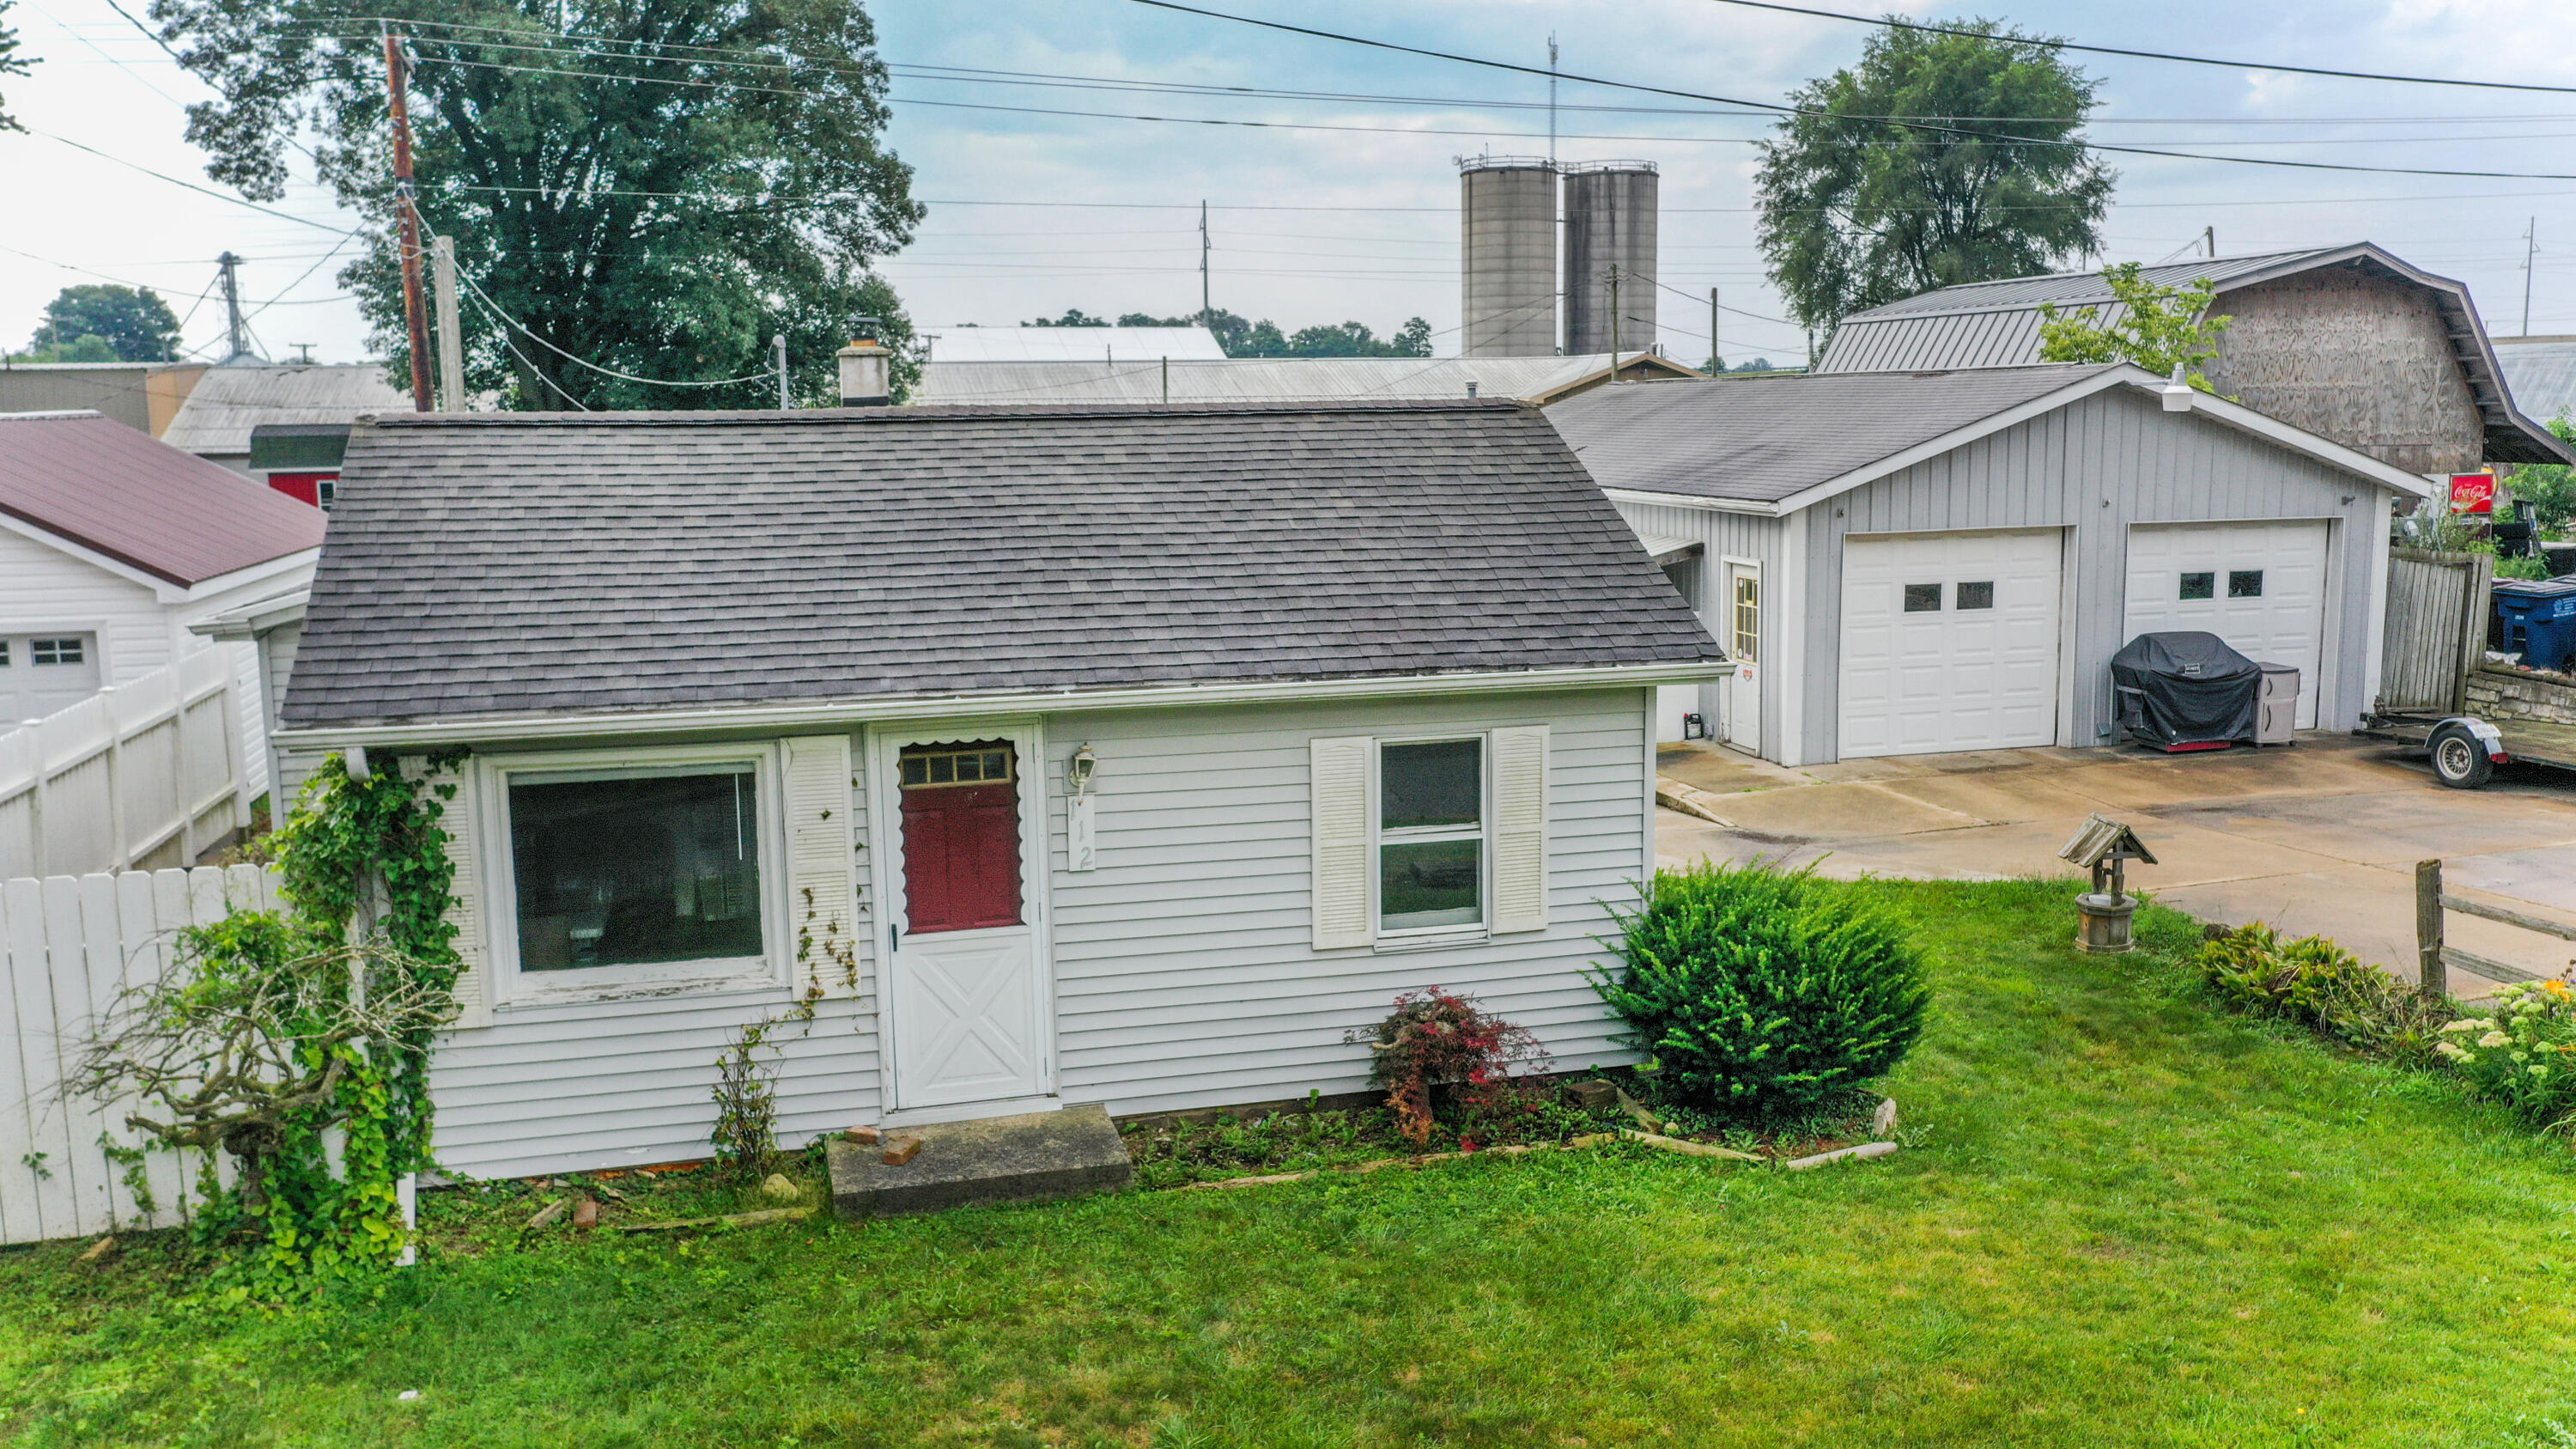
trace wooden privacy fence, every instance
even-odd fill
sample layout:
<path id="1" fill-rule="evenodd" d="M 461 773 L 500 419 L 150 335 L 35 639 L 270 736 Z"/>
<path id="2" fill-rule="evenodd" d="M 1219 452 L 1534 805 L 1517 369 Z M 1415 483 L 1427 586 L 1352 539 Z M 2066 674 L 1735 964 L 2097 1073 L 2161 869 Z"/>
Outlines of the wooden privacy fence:
<path id="1" fill-rule="evenodd" d="M 2435 858 L 2416 865 L 2416 903 L 2420 988 L 2429 995 L 2448 995 L 2448 969 L 2453 966 L 2498 983 L 2526 982 L 2544 979 L 2542 974 L 2445 944 L 2444 912 L 2454 912 L 2576 942 L 2576 926 L 2449 894 L 2443 889 L 2442 862 Z"/>
<path id="2" fill-rule="evenodd" d="M 2467 675 L 2484 655 L 2494 559 L 2489 555 L 2394 547 L 2390 549 L 2379 707 L 2382 711 L 2452 713 L 2464 710 Z"/>
<path id="3" fill-rule="evenodd" d="M 127 869 L 142 865 L 188 866 L 207 847 L 249 820 L 233 650 L 209 647 L 0 737 L 0 879 Z"/>
<path id="4" fill-rule="evenodd" d="M 0 880 L 0 1061 L 0 1244 L 91 1235 L 119 1226 L 162 1226 L 180 1220 L 199 1163 L 160 1150 L 120 1162 L 108 1145 L 129 1153 L 138 1136 L 122 1122 L 131 1105 L 64 1097 L 58 1084 L 122 989 L 156 978 L 171 959 L 172 933 L 181 926 L 212 922 L 234 910 L 276 907 L 276 876 L 261 867 L 237 867 Z"/>

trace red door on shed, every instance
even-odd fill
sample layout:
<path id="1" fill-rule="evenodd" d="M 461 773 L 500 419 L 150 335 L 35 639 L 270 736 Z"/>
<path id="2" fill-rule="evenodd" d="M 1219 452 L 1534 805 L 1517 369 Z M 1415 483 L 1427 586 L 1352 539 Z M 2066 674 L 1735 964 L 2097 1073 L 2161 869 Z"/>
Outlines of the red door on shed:
<path id="1" fill-rule="evenodd" d="M 1021 848 L 1014 750 L 1008 741 L 907 747 L 900 756 L 903 860 L 908 932 L 925 934 L 1021 924 Z"/>

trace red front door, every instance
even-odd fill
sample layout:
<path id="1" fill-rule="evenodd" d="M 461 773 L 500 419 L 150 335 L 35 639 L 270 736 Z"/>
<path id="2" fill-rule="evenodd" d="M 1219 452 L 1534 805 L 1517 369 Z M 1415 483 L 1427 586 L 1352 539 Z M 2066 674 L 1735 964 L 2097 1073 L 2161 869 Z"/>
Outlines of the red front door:
<path id="1" fill-rule="evenodd" d="M 1019 815 L 1014 751 L 1009 741 L 907 747 L 901 754 L 903 860 L 908 932 L 926 933 L 1016 925 L 1022 923 Z"/>

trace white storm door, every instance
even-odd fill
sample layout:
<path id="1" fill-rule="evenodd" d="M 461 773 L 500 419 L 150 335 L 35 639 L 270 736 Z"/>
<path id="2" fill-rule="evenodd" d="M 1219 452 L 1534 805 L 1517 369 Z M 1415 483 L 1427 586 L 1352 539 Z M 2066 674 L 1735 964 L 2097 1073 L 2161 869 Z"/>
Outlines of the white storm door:
<path id="1" fill-rule="evenodd" d="M 1839 756 L 1843 758 L 2050 745 L 2056 738 L 2059 647 L 2061 533 L 2056 530 L 1853 537 L 1845 540 L 1839 673 Z"/>
<path id="2" fill-rule="evenodd" d="M 2316 727 L 2324 626 L 2329 524 L 2323 519 L 2132 526 L 2128 544 L 2123 644 L 2143 633 L 2185 631 L 2210 632 L 2253 661 L 2291 665 L 2302 672 L 2295 725 L 2303 729 Z"/>
<path id="3" fill-rule="evenodd" d="M 968 725 L 932 734 L 880 737 L 876 758 L 888 806 L 877 834 L 885 854 L 885 910 L 891 941 L 886 1005 L 894 1111 L 1041 1097 L 1053 1091 L 1052 994 L 1040 920 L 1044 773 L 1036 755 L 1034 731 Z"/>
<path id="4" fill-rule="evenodd" d="M 1761 750 L 1760 726 L 1763 666 L 1760 634 L 1762 601 L 1761 573 L 1758 565 L 1731 561 L 1725 565 L 1724 590 L 1719 602 L 1719 636 L 1737 670 L 1720 682 L 1721 714 L 1718 730 L 1720 741 L 1757 756 Z"/>

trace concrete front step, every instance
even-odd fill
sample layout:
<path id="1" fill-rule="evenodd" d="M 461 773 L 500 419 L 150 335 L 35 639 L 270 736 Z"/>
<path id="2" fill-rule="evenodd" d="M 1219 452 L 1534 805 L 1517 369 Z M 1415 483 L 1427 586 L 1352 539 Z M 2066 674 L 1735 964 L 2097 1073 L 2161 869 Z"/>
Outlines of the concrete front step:
<path id="1" fill-rule="evenodd" d="M 1103 1107 L 1093 1104 L 1059 1110 L 888 1130 L 887 1139 L 919 1138 L 921 1148 L 907 1163 L 892 1167 L 881 1161 L 882 1150 L 833 1139 L 826 1144 L 834 1212 L 845 1221 L 934 1211 L 953 1207 L 1068 1197 L 1092 1192 L 1124 1190 L 1133 1183 L 1132 1165 L 1122 1140 Z"/>

